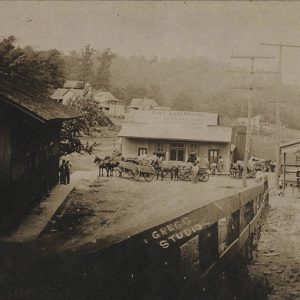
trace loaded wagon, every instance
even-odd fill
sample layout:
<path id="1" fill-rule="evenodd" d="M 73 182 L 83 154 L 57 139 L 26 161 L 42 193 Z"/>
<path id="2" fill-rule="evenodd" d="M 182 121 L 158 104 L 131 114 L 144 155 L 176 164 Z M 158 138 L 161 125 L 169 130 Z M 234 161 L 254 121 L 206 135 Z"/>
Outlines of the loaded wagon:
<path id="1" fill-rule="evenodd" d="M 140 178 L 138 177 L 142 177 L 147 181 L 152 181 L 154 177 L 155 173 L 155 170 L 151 163 L 146 161 L 145 160 L 141 161 L 137 159 L 130 158 L 125 161 L 120 161 L 119 166 L 119 168 L 120 176 L 127 175 L 129 178 L 137 180 Z"/>

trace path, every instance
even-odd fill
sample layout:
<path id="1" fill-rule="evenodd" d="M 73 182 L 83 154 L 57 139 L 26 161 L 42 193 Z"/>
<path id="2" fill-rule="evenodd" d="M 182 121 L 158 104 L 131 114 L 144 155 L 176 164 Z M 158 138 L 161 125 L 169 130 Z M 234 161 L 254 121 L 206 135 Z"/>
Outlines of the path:
<path id="1" fill-rule="evenodd" d="M 32 211 L 24 220 L 16 230 L 11 235 L 2 237 L 0 238 L 2 241 L 17 242 L 28 242 L 33 240 L 37 238 L 46 226 L 52 217 L 65 200 L 70 193 L 79 182 L 84 178 L 95 177 L 95 171 L 75 171 L 71 176 L 71 183 L 67 185 L 58 185 L 50 192 L 50 197 L 39 203 Z"/>

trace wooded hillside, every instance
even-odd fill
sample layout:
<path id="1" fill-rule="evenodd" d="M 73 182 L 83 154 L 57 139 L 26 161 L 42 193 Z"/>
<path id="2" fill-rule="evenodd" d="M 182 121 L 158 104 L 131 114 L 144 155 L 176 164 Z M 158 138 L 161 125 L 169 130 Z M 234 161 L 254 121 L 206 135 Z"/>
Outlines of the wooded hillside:
<path id="1" fill-rule="evenodd" d="M 105 87 L 113 93 L 128 104 L 133 97 L 147 97 L 156 99 L 160 105 L 169 106 L 175 109 L 217 112 L 221 113 L 221 123 L 229 124 L 238 117 L 245 117 L 247 112 L 247 101 L 250 91 L 234 89 L 238 87 L 249 87 L 249 75 L 227 73 L 228 70 L 236 69 L 236 66 L 213 62 L 201 56 L 188 58 L 159 59 L 155 57 L 151 59 L 141 56 L 134 56 L 126 58 L 116 54 L 111 56 L 108 64 L 103 63 L 104 53 L 111 50 L 107 49 L 102 52 L 93 50 L 93 64 L 91 68 L 92 81 L 97 81 L 97 74 L 102 65 L 106 66 L 106 74 L 108 69 L 109 84 L 105 80 Z M 265 90 L 259 90 L 253 93 L 253 114 L 263 115 L 266 121 L 273 122 L 275 114 L 275 106 L 272 102 L 276 101 L 276 79 L 273 75 L 255 77 L 255 87 L 269 88 Z M 287 101 L 282 107 L 282 120 L 287 126 L 300 129 L 297 115 L 300 108 L 300 87 L 284 86 L 282 90 L 282 100 Z M 80 77 L 80 54 L 74 51 L 71 55 L 65 56 L 66 68 L 66 77 L 73 79 Z"/>

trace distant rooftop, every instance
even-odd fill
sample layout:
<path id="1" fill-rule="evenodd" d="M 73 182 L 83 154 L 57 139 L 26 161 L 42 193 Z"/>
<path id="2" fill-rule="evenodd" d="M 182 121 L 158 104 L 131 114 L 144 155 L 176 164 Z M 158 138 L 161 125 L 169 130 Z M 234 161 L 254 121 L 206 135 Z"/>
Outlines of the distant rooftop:
<path id="1" fill-rule="evenodd" d="M 94 96 L 93 96 L 95 101 L 99 103 L 104 103 L 108 101 L 113 101 L 122 102 L 122 101 L 118 99 L 109 92 L 107 92 L 100 90 L 96 90 L 98 91 L 94 92 Z"/>
<path id="2" fill-rule="evenodd" d="M 153 99 L 141 98 L 133 98 L 131 101 L 130 106 L 128 107 L 133 108 L 147 109 L 157 107 L 159 106 L 157 102 Z"/>

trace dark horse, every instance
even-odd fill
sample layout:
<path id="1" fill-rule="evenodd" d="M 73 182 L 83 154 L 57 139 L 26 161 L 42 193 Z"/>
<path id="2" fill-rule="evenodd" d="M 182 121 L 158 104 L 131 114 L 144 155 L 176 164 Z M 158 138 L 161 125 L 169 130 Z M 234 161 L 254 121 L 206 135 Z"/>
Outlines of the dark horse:
<path id="1" fill-rule="evenodd" d="M 115 157 L 107 156 L 103 159 L 100 158 L 96 156 L 94 163 L 98 164 L 99 168 L 99 177 L 102 176 L 103 178 L 104 174 L 104 170 L 106 170 L 107 177 L 112 176 L 113 176 L 113 172 L 115 168 L 119 165 L 119 162 L 117 158 Z"/>
<path id="2" fill-rule="evenodd" d="M 156 174 L 157 181 L 160 175 L 161 179 L 162 180 L 167 177 L 169 177 L 169 173 L 172 181 L 173 179 L 178 181 L 179 177 L 178 176 L 179 170 L 178 166 L 172 165 L 171 163 L 163 161 L 156 160 L 152 162 L 153 167 L 154 166 Z"/>

